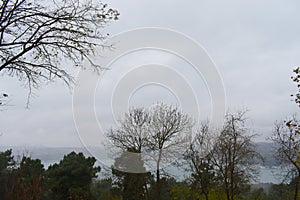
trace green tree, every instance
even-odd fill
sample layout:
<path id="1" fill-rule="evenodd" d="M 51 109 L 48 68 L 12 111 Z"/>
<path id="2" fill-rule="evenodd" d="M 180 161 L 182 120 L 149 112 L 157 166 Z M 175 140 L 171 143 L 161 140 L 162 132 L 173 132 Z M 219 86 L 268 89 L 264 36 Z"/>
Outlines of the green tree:
<path id="1" fill-rule="evenodd" d="M 40 199 L 42 191 L 42 183 L 44 168 L 39 159 L 33 159 L 29 157 L 23 156 L 20 162 L 16 162 L 12 154 L 12 149 L 0 153 L 0 168 L 1 172 L 0 179 L 0 198 L 8 200 L 27 200 Z"/>
<path id="2" fill-rule="evenodd" d="M 6 171 L 8 169 L 12 168 L 15 164 L 14 158 L 12 154 L 12 149 L 9 149 L 4 152 L 0 152 L 0 171 L 1 173 Z"/>
<path id="3" fill-rule="evenodd" d="M 18 167 L 12 170 L 9 179 L 9 189 L 6 193 L 5 195 L 5 199 L 10 200 L 34 200 L 41 199 L 42 191 L 43 179 L 42 175 L 43 177 L 44 168 L 42 163 L 41 165 L 41 160 L 37 159 L 33 159 L 29 157 L 23 156 L 21 161 L 18 165 Z"/>
<path id="4" fill-rule="evenodd" d="M 243 195 L 243 199 L 248 200 L 267 200 L 267 196 L 266 193 L 265 193 L 263 188 L 254 188 L 256 189 L 251 189 L 251 191 L 248 191 L 250 192 Z"/>
<path id="5" fill-rule="evenodd" d="M 57 164 L 51 165 L 46 172 L 46 180 L 47 191 L 45 195 L 48 199 L 64 200 L 69 198 L 76 199 L 90 199 L 91 195 L 90 188 L 92 180 L 100 170 L 100 167 L 94 167 L 96 160 L 94 157 L 90 157 L 86 158 L 82 153 L 78 153 L 72 152 L 67 155 Z"/>
<path id="6" fill-rule="evenodd" d="M 293 188 L 288 184 L 280 183 L 282 184 L 273 184 L 270 189 L 266 198 L 268 200 L 287 200 L 294 199 Z"/>
<path id="7" fill-rule="evenodd" d="M 179 185 L 178 184 L 175 178 L 171 177 L 169 177 L 165 176 L 160 179 L 160 186 L 159 184 L 160 190 L 159 197 L 157 197 L 157 184 L 155 180 L 154 179 L 151 183 L 151 186 L 149 191 L 150 197 L 151 200 L 153 199 L 158 200 L 156 199 L 165 200 L 173 199 L 174 192 L 174 188 Z"/>
<path id="8" fill-rule="evenodd" d="M 194 189 L 190 183 L 186 181 L 182 181 L 184 182 L 180 182 L 176 183 L 176 185 L 172 187 L 171 192 L 172 199 L 181 200 L 194 200 L 201 199 L 201 194 L 197 191 L 199 190 L 194 190 Z"/>
<path id="9" fill-rule="evenodd" d="M 12 149 L 9 149 L 4 152 L 0 152 L 0 197 L 5 197 L 5 196 L 8 191 L 8 185 L 10 180 L 9 179 L 12 171 L 16 163 L 15 164 L 14 158 L 12 154 Z"/>
<path id="10" fill-rule="evenodd" d="M 122 200 L 121 193 L 118 188 L 114 187 L 113 185 L 113 181 L 111 177 L 108 178 L 106 178 L 98 180 L 93 180 L 91 187 L 91 191 L 93 198 L 93 199 L 98 200 Z"/>

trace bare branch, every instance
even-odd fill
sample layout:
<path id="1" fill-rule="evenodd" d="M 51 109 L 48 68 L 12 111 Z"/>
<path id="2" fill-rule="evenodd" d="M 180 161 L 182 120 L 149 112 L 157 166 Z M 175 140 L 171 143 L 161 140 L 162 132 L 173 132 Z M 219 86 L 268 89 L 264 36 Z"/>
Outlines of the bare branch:
<path id="1" fill-rule="evenodd" d="M 82 59 L 86 58 L 90 61 L 89 56 L 93 53 L 93 49 L 97 46 L 101 46 L 106 47 L 103 43 L 107 36 L 101 33 L 101 29 L 111 21 L 117 19 L 119 15 L 118 11 L 107 8 L 107 5 L 100 3 L 94 4 L 92 0 L 82 1 L 77 0 L 71 1 L 62 0 L 61 2 L 46 2 L 50 5 L 46 6 L 42 0 L 35 1 L 31 0 L 4 0 L 0 5 L 1 14 L 0 15 L 0 71 L 12 76 L 16 76 L 19 80 L 26 82 L 31 91 L 32 87 L 36 88 L 40 85 L 42 81 L 52 81 L 56 79 L 62 79 L 69 86 L 72 82 L 72 77 L 62 66 L 64 60 L 73 62 L 75 66 L 80 66 Z M 102 69 L 97 65 L 91 65 L 95 68 Z"/>

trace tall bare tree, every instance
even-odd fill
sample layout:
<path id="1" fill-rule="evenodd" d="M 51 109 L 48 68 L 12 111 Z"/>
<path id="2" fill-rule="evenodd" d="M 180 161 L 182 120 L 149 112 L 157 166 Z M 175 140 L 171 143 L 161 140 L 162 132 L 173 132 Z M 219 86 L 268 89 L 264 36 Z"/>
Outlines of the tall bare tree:
<path id="1" fill-rule="evenodd" d="M 216 175 L 221 184 L 222 188 L 225 190 L 226 194 L 228 200 L 234 200 L 236 196 L 242 193 L 244 188 L 250 181 L 256 177 L 256 169 L 254 165 L 256 159 L 261 159 L 261 156 L 255 151 L 255 147 L 252 142 L 252 140 L 255 135 L 251 133 L 245 124 L 245 112 L 239 112 L 235 114 L 228 114 L 226 117 L 225 123 L 215 143 L 214 147 L 211 153 L 212 161 L 216 171 Z"/>
<path id="2" fill-rule="evenodd" d="M 191 171 L 191 180 L 193 188 L 200 191 L 205 197 L 206 200 L 210 199 L 209 198 L 209 192 L 212 188 L 215 176 L 214 167 L 212 164 L 211 151 L 213 146 L 214 136 L 210 129 L 208 121 L 204 121 L 200 124 L 200 128 L 197 131 L 193 141 L 190 145 L 188 150 L 185 154 L 184 158 L 187 162 L 189 167 L 187 171 Z"/>
<path id="3" fill-rule="evenodd" d="M 183 155 L 187 148 L 190 143 L 191 135 L 191 129 L 193 125 L 192 120 L 189 116 L 182 112 L 179 108 L 175 106 L 171 106 L 164 104 L 159 104 L 152 108 L 151 113 L 150 136 L 148 140 L 148 146 L 151 151 L 155 153 L 156 169 L 156 200 L 160 199 L 160 174 L 161 162 L 165 161 L 169 162 Z"/>
<path id="4" fill-rule="evenodd" d="M 41 81 L 51 81 L 57 78 L 61 79 L 69 85 L 72 81 L 72 76 L 68 72 L 66 66 L 61 65 L 67 61 L 71 61 L 74 66 L 79 66 L 84 58 L 88 58 L 93 52 L 95 46 L 100 45 L 104 47 L 103 40 L 107 37 L 102 32 L 102 28 L 111 21 L 118 18 L 119 14 L 116 10 L 107 8 L 107 5 L 91 0 L 55 0 L 51 1 L 41 0 L 2 0 L 0 3 L 0 71 L 10 76 L 15 76 L 20 80 L 28 84 L 29 88 L 38 87 Z M 94 65 L 95 70 L 100 69 L 98 65 Z"/>
<path id="5" fill-rule="evenodd" d="M 144 166 L 144 162 L 142 159 L 141 153 L 145 150 L 147 142 L 146 141 L 149 134 L 148 130 L 150 117 L 148 112 L 143 108 L 134 108 L 129 111 L 119 122 L 119 127 L 115 129 L 111 129 L 107 132 L 107 136 L 111 144 L 117 148 L 122 150 L 120 156 L 116 158 L 112 171 L 117 178 L 116 182 L 119 186 L 122 192 L 122 196 L 124 200 L 136 200 L 149 199 L 149 194 L 148 190 L 147 181 L 149 178 L 149 173 L 146 173 L 146 170 Z"/>
<path id="6" fill-rule="evenodd" d="M 276 144 L 277 148 L 275 153 L 275 157 L 284 164 L 290 164 L 291 166 L 286 177 L 291 179 L 294 184 L 294 198 L 295 200 L 300 198 L 298 190 L 299 190 L 300 174 L 300 135 L 298 132 L 299 128 L 299 122 L 294 114 L 292 118 L 286 121 L 276 122 L 272 137 L 272 141 Z"/>
<path id="7" fill-rule="evenodd" d="M 136 153 L 141 153 L 143 149 L 145 149 L 147 142 L 147 138 L 149 134 L 150 114 L 143 108 L 133 108 L 129 112 L 125 114 L 124 118 L 119 121 L 119 126 L 115 129 L 110 129 L 107 134 L 108 137 L 112 144 L 113 145 L 123 150 L 131 150 Z"/>
<path id="8" fill-rule="evenodd" d="M 117 147 L 126 151 L 129 149 L 134 149 L 134 152 L 141 153 L 147 153 L 152 159 L 151 164 L 154 160 L 156 167 L 156 199 L 160 199 L 160 180 L 161 172 L 160 170 L 162 161 L 169 162 L 173 161 L 184 153 L 188 147 L 190 136 L 190 130 L 193 124 L 191 118 L 176 107 L 163 104 L 159 104 L 147 110 L 142 108 L 133 109 L 127 114 L 126 114 L 124 119 L 120 121 L 120 126 L 116 129 L 110 130 L 107 135 L 112 144 Z"/>

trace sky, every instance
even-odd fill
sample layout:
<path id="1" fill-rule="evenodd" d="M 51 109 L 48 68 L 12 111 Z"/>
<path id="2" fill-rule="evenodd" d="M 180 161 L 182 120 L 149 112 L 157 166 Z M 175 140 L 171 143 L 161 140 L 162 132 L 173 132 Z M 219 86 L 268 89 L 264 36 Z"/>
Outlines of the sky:
<path id="1" fill-rule="evenodd" d="M 271 134 L 276 120 L 282 120 L 299 110 L 289 95 L 295 93 L 297 88 L 290 78 L 295 67 L 300 65 L 300 31 L 299 22 L 300 14 L 298 10 L 300 2 L 295 0 L 284 1 L 274 0 L 267 0 L 263 1 L 253 0 L 238 1 L 234 0 L 222 1 L 212 0 L 208 1 L 148 0 L 136 0 L 128 1 L 114 0 L 105 2 L 120 12 L 120 19 L 103 29 L 113 36 L 130 30 L 148 27 L 155 27 L 174 31 L 190 38 L 201 46 L 215 65 L 218 71 L 225 91 L 226 111 L 248 110 L 247 115 L 249 127 L 259 135 L 255 141 L 265 141 Z M 102 122 L 103 130 L 112 126 L 111 120 L 117 120 L 120 116 L 110 110 L 111 105 L 148 106 L 153 103 L 163 101 L 175 104 L 186 105 L 192 105 L 193 97 L 179 93 L 189 94 L 184 82 L 188 80 L 190 88 L 196 91 L 196 100 L 201 111 L 201 117 L 210 116 L 212 111 L 211 98 L 206 86 L 205 78 L 194 74 L 191 65 L 183 61 L 179 56 L 159 50 L 144 49 L 121 57 L 115 62 L 110 65 L 112 69 L 107 71 L 99 81 L 94 94 L 96 103 L 94 109 L 97 120 Z M 84 115 L 86 110 L 85 104 L 86 96 L 80 94 L 75 101 L 80 103 L 75 109 L 80 112 L 84 112 L 79 120 L 73 112 L 72 100 L 74 92 L 68 88 L 61 81 L 43 85 L 39 90 L 35 90 L 33 96 L 30 100 L 30 109 L 26 108 L 28 90 L 15 78 L 0 76 L 1 92 L 9 93 L 10 99 L 9 105 L 0 112 L 0 146 L 32 146 L 69 147 L 93 144 L 94 137 L 86 134 L 97 125 L 93 117 Z M 162 84 L 155 79 L 151 84 L 139 84 L 134 87 L 129 96 L 125 98 L 122 91 L 128 89 L 126 80 L 137 80 L 141 79 L 161 78 Z M 109 100 L 114 95 L 112 91 L 119 91 L 116 102 Z M 148 68 L 140 68 L 141 72 L 131 66 L 142 66 L 152 65 Z M 165 84 L 171 84 L 172 80 L 176 80 L 171 88 Z M 181 85 L 179 75 L 185 77 Z M 71 70 L 75 77 L 79 71 Z M 187 110 L 194 108 L 186 106 Z M 174 71 L 180 73 L 172 75 Z M 85 137 L 91 138 L 88 142 Z"/>

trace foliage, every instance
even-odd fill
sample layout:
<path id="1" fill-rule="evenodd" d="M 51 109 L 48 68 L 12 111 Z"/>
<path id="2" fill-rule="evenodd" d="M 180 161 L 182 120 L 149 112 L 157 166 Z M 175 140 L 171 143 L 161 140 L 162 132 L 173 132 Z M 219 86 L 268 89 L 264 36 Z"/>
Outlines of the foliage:
<path id="1" fill-rule="evenodd" d="M 172 191 L 175 186 L 177 186 L 177 182 L 176 179 L 172 178 L 173 177 L 169 177 L 165 176 L 167 177 L 162 177 L 160 180 L 160 186 L 159 184 L 160 190 L 159 196 L 157 196 L 157 187 L 158 187 L 157 183 L 153 180 L 150 185 L 149 194 L 150 199 L 154 199 L 167 200 L 172 199 Z"/>
<path id="2" fill-rule="evenodd" d="M 0 152 L 0 172 L 3 173 L 5 172 L 5 170 L 9 169 L 15 165 L 14 157 L 12 155 L 12 149 L 9 149 L 4 152 Z"/>
<path id="3" fill-rule="evenodd" d="M 0 167 L 1 171 L 0 180 L 0 197 L 9 200 L 23 200 L 40 199 L 42 191 L 42 175 L 44 171 L 43 165 L 39 159 L 32 159 L 28 157 L 23 156 L 20 162 L 16 162 L 12 155 L 12 151 L 11 149 L 4 152 L 0 152 Z"/>
<path id="4" fill-rule="evenodd" d="M 14 157 L 12 155 L 12 149 L 9 149 L 4 152 L 0 152 L 0 197 L 4 197 L 7 192 L 8 188 L 7 186 L 10 180 L 9 179 L 11 170 L 12 170 L 15 165 Z"/>
<path id="5" fill-rule="evenodd" d="M 300 67 L 297 67 L 297 68 L 293 70 L 294 74 L 295 75 L 291 77 L 292 81 L 296 83 L 297 85 L 298 90 L 296 94 L 293 94 L 290 96 L 294 97 L 294 100 L 296 104 L 300 107 Z"/>
<path id="6" fill-rule="evenodd" d="M 189 200 L 198 199 L 202 199 L 200 192 L 201 194 L 200 188 L 198 191 L 198 187 L 196 190 L 192 184 L 191 186 L 188 182 L 182 181 L 184 182 L 177 182 L 176 185 L 171 188 L 171 194 L 172 198 L 170 199 L 183 200 Z"/>
<path id="7" fill-rule="evenodd" d="M 102 178 L 104 179 L 97 180 L 93 180 L 91 187 L 91 192 L 94 200 L 121 200 L 121 195 L 117 188 L 115 187 L 113 187 L 113 182 L 112 178 Z"/>
<path id="8" fill-rule="evenodd" d="M 13 158 L 11 149 L 4 152 L 0 152 L 0 163 L 2 167 L 1 182 L 1 190 L 0 199 L 13 200 L 26 200 L 41 199 L 45 200 L 50 199 L 59 199 L 58 196 L 50 196 L 49 190 L 54 188 L 52 183 L 56 182 L 57 187 L 66 185 L 70 186 L 68 190 L 64 191 L 67 197 L 64 199 L 99 200 L 110 200 L 133 199 L 145 199 L 147 200 L 156 199 L 156 189 L 157 185 L 154 179 L 147 180 L 147 184 L 149 196 L 133 196 L 138 193 L 139 189 L 138 183 L 133 181 L 131 178 L 137 180 L 140 174 L 134 174 L 123 183 L 127 185 L 131 183 L 136 183 L 136 189 L 133 184 L 129 188 L 133 190 L 131 194 L 123 195 L 113 176 L 100 179 L 94 179 L 86 182 L 84 177 L 92 175 L 95 176 L 95 173 L 87 173 L 87 171 L 98 171 L 92 166 L 94 158 L 86 158 L 80 153 L 77 154 L 73 152 L 67 155 L 57 164 L 54 164 L 45 171 L 39 159 L 33 159 L 29 157 L 23 156 L 20 162 L 16 162 Z M 201 192 L 201 188 L 195 186 L 193 182 L 189 179 L 183 181 L 179 181 L 171 177 L 165 176 L 161 178 L 161 193 L 159 198 L 163 200 L 203 200 L 208 198 L 210 200 L 227 200 L 226 191 L 221 188 L 217 188 L 213 184 L 209 189 L 207 197 Z M 263 188 L 255 188 L 243 192 L 234 198 L 244 200 L 280 200 L 284 199 L 289 200 L 293 198 L 294 194 L 294 186 L 293 181 L 288 184 L 273 185 L 265 191 Z M 70 192 L 77 195 L 70 196 Z M 51 181 L 49 182 L 51 172 L 52 174 Z M 121 177 L 124 177 L 124 171 L 119 173 L 123 173 Z M 4 183 L 3 180 L 4 175 L 6 178 Z M 84 183 L 78 183 L 82 180 Z M 81 195 L 88 193 L 90 195 Z M 82 170 L 88 168 L 90 170 Z"/>
<path id="9" fill-rule="evenodd" d="M 69 198 L 78 199 L 89 199 L 91 195 L 90 191 L 90 187 L 92 182 L 92 178 L 96 177 L 96 173 L 100 172 L 100 167 L 93 167 L 96 161 L 94 157 L 89 157 L 87 158 L 81 153 L 72 152 L 67 155 L 57 164 L 51 165 L 48 169 L 45 175 L 46 180 L 47 192 L 45 195 L 48 199 L 64 200 Z"/>
<path id="10" fill-rule="evenodd" d="M 12 170 L 10 176 L 10 180 L 8 186 L 9 190 L 7 191 L 5 195 L 5 199 L 10 200 L 22 200 L 41 199 L 43 182 L 42 175 L 44 171 L 44 168 L 42 163 L 41 165 L 41 160 L 37 159 L 32 159 L 28 157 L 23 156 L 23 157 L 18 167 L 18 168 Z"/>
<path id="11" fill-rule="evenodd" d="M 287 184 L 282 184 L 274 185 L 276 184 L 272 185 L 270 192 L 268 194 L 266 199 L 269 200 L 289 200 L 294 198 L 293 186 L 292 188 L 291 185 Z"/>

